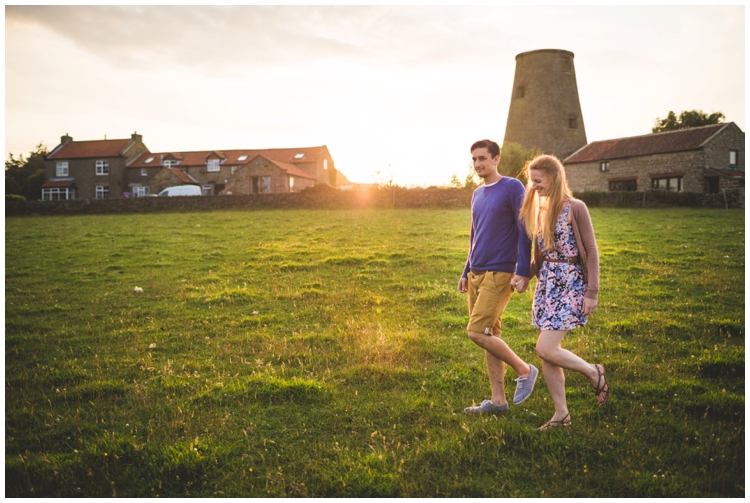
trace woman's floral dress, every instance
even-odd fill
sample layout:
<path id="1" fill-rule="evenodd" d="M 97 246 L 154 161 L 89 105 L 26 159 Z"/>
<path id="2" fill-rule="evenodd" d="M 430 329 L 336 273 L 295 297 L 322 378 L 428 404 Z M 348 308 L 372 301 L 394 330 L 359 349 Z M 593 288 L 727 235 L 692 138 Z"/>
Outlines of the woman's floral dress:
<path id="1" fill-rule="evenodd" d="M 544 260 L 539 269 L 532 310 L 532 325 L 540 330 L 555 331 L 572 329 L 586 324 L 588 318 L 582 314 L 583 302 L 587 287 L 584 283 L 581 264 L 550 262 Z M 568 219 L 571 204 L 567 204 L 555 224 L 554 250 L 542 253 L 544 258 L 559 260 L 578 257 L 579 253 L 572 226 Z M 540 230 L 537 239 L 537 246 L 542 250 L 543 244 Z"/>

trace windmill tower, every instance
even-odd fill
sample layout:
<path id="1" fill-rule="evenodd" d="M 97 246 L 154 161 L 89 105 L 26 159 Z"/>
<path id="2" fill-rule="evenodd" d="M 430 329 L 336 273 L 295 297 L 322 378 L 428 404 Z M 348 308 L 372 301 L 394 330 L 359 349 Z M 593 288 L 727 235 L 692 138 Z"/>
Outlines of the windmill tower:
<path id="1" fill-rule="evenodd" d="M 526 149 L 535 148 L 543 150 L 547 154 L 554 154 L 561 160 L 587 144 L 583 120 L 578 93 L 572 52 L 556 49 L 543 49 L 517 54 L 516 59 L 516 68 L 511 102 L 505 132 L 504 142 L 516 142 Z"/>

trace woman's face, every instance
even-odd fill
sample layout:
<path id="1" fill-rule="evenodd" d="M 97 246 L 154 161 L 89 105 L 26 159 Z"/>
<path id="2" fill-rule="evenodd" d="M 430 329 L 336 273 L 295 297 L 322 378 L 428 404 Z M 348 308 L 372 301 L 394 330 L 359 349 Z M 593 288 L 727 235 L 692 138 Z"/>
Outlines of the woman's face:
<path id="1" fill-rule="evenodd" d="M 531 190 L 536 190 L 539 196 L 548 196 L 551 183 L 545 174 L 541 171 L 532 169 L 530 172 Z"/>

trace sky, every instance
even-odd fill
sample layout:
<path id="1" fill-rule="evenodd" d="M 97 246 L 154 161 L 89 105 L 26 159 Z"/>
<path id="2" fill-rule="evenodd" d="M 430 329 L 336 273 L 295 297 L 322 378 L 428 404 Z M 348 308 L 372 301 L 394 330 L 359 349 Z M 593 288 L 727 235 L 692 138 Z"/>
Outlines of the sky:
<path id="1" fill-rule="evenodd" d="M 470 170 L 470 145 L 486 137 L 502 144 L 510 101 L 517 54 L 538 49 L 563 49 L 575 53 L 574 63 L 586 135 L 588 142 L 650 133 L 656 118 L 686 110 L 719 111 L 745 131 L 745 7 L 739 6 L 533 6 L 525 7 L 491 6 L 5 6 L 5 154 L 27 154 L 41 142 L 51 150 L 65 133 L 78 140 L 129 138 L 136 131 L 152 152 L 327 146 L 339 171 L 355 182 L 417 186 L 448 185 L 453 174 L 463 179 Z"/>

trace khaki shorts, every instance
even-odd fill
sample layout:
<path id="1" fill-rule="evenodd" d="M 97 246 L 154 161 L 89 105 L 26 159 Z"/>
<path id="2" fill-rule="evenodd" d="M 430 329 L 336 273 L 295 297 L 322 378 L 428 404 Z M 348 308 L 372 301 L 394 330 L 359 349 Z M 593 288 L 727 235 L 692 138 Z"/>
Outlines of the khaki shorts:
<path id="1" fill-rule="evenodd" d="M 514 273 L 488 271 L 484 272 L 470 271 L 468 275 L 468 299 L 470 318 L 467 330 L 491 335 L 501 335 L 501 317 L 512 293 L 510 282 L 514 275 Z"/>

